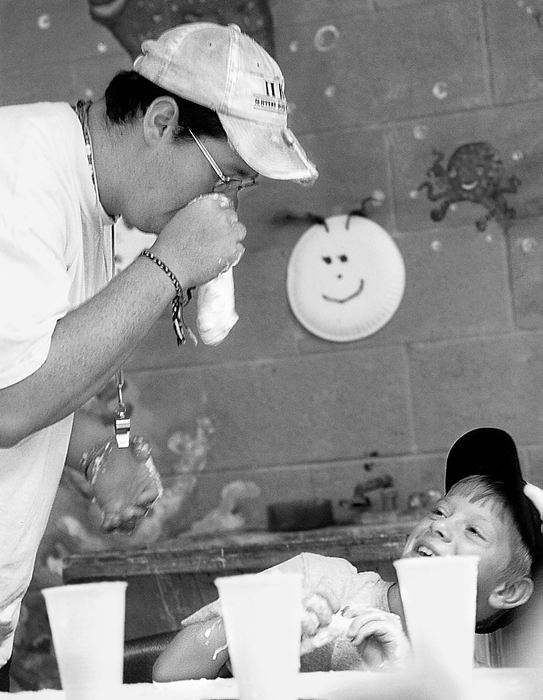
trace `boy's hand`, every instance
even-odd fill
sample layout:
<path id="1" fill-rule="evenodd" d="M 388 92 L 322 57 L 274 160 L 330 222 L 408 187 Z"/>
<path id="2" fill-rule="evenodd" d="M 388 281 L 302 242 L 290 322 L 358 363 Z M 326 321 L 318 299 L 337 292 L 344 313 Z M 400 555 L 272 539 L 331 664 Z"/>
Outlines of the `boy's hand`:
<path id="1" fill-rule="evenodd" d="M 300 652 L 303 655 L 321 646 L 332 639 L 335 635 L 327 633 L 333 619 L 334 614 L 339 608 L 339 604 L 337 599 L 333 592 L 323 585 L 313 591 L 307 594 L 302 600 L 304 608 L 302 615 L 302 632 Z"/>
<path id="2" fill-rule="evenodd" d="M 543 489 L 540 488 L 528 482 L 524 487 L 524 493 L 526 497 L 530 500 L 538 511 L 541 518 L 543 519 Z M 542 532 L 543 530 L 543 524 L 542 526 Z"/>
<path id="3" fill-rule="evenodd" d="M 401 622 L 399 616 L 379 609 L 349 607 L 343 613 L 344 618 L 352 618 L 352 621 L 345 635 L 358 649 L 360 655 L 369 669 L 395 669 L 403 666 L 410 652 L 410 644 L 402 629 Z"/>

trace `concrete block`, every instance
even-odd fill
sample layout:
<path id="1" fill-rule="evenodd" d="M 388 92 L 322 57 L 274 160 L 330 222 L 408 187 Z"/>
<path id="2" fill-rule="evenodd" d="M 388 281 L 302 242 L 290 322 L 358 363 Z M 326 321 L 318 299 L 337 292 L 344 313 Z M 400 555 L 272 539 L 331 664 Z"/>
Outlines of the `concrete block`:
<path id="1" fill-rule="evenodd" d="M 269 5 L 272 13 L 274 25 L 278 33 L 293 25 L 303 25 L 309 22 L 320 20 L 325 21 L 331 16 L 336 17 L 348 17 L 363 14 L 371 11 L 373 0 L 298 0 L 294 3 L 290 0 L 269 0 Z"/>
<path id="2" fill-rule="evenodd" d="M 397 508 L 399 512 L 405 512 L 410 494 L 432 488 L 442 491 L 444 478 L 444 460 L 443 456 L 409 455 L 400 457 L 371 457 L 353 462 L 337 462 L 314 465 L 311 470 L 311 477 L 317 498 L 332 498 L 337 509 L 339 500 L 351 500 L 356 485 L 372 478 L 387 475 L 393 478 L 393 487 L 397 492 Z"/>
<path id="3" fill-rule="evenodd" d="M 240 501 L 239 511 L 246 521 L 248 529 L 267 529 L 267 506 L 273 503 L 315 498 L 310 477 L 310 467 L 306 465 L 289 465 L 289 466 L 260 469 L 248 468 L 244 470 L 204 472 L 198 477 L 198 482 L 191 505 L 194 514 L 192 521 L 202 518 L 219 503 L 221 492 L 224 486 L 234 481 L 242 480 L 255 483 L 261 490 L 260 496 Z"/>
<path id="4" fill-rule="evenodd" d="M 292 118 L 297 128 L 306 133 L 344 126 L 351 126 L 400 119 L 420 114 L 439 114 L 490 104 L 483 55 L 480 43 L 480 19 L 477 5 L 462 1 L 402 6 L 386 12 L 368 13 L 364 6 L 358 15 L 345 16 L 333 14 L 333 7 L 327 17 L 281 27 L 276 36 L 277 58 L 285 73 L 287 94 L 294 104 Z"/>
<path id="5" fill-rule="evenodd" d="M 543 101 L 488 110 L 473 110 L 455 115 L 438 118 L 426 117 L 392 126 L 388 132 L 389 146 L 396 210 L 396 219 L 399 230 L 418 230 L 436 226 L 430 217 L 431 210 L 441 205 L 445 198 L 430 203 L 425 192 L 417 192 L 417 188 L 427 179 L 426 172 L 434 163 L 433 149 L 437 149 L 444 154 L 443 164 L 445 168 L 456 149 L 467 143 L 486 141 L 495 149 L 503 165 L 501 185 L 506 185 L 511 176 L 516 176 L 521 182 L 516 194 L 504 193 L 507 204 L 516 209 L 517 218 L 540 215 L 543 210 L 540 181 L 541 168 L 543 164 L 543 145 L 540 138 L 540 127 L 543 114 Z M 460 201 L 447 212 L 444 219 L 437 226 L 445 226 L 475 225 L 476 220 L 488 212 L 483 206 L 466 201 Z M 449 200 L 455 199 L 454 186 L 448 189 Z"/>
<path id="6" fill-rule="evenodd" d="M 395 315 L 382 329 L 364 339 L 346 344 L 348 348 L 395 343 L 481 335 L 513 328 L 507 261 L 507 246 L 502 230 L 493 225 L 485 234 L 469 228 L 425 230 L 419 233 L 397 234 L 394 238 L 404 258 L 406 269 L 406 286 L 403 299 Z M 300 328 L 299 348 L 301 352 L 334 351 L 343 345 L 319 339 Z"/>
<path id="7" fill-rule="evenodd" d="M 541 439 L 543 424 L 543 409 L 541 405 L 541 396 L 543 389 L 543 333 L 516 333 L 449 342 L 414 345 L 408 349 L 416 444 L 421 451 L 447 450 L 454 440 L 465 431 L 478 426 L 495 426 L 510 431 L 519 444 L 538 443 Z"/>
<path id="8" fill-rule="evenodd" d="M 157 443 L 166 462 L 168 458 L 165 444 L 169 436 L 183 425 L 205 415 L 214 427 L 213 444 L 208 456 L 208 467 L 212 470 L 267 466 L 359 457 L 373 453 L 394 454 L 410 450 L 412 441 L 409 426 L 406 390 L 405 365 L 402 352 L 397 347 L 345 353 L 338 358 L 328 354 L 316 356 L 165 372 L 137 373 L 129 375 L 135 409 L 145 433 Z"/>
<path id="9" fill-rule="evenodd" d="M 77 60 L 71 63 L 74 76 L 73 80 L 75 97 L 74 101 L 85 97 L 96 100 L 102 97 L 109 83 L 116 73 L 122 70 L 127 70 L 131 68 L 130 62 L 126 53 L 115 53 L 111 52 L 94 58 Z"/>
<path id="10" fill-rule="evenodd" d="M 334 131 L 301 137 L 302 143 L 319 170 L 319 178 L 312 187 L 305 187 L 292 183 L 269 180 L 240 200 L 239 217 L 248 227 L 247 248 L 250 253 L 255 247 L 266 248 L 279 242 L 292 248 L 300 234 L 311 225 L 305 221 L 300 223 L 286 222 L 282 216 L 285 212 L 301 216 L 308 212 L 325 217 L 338 214 L 345 214 L 360 207 L 362 200 L 375 195 L 381 199 L 380 206 L 369 206 L 369 213 L 387 227 L 391 225 L 390 213 L 393 206 L 383 132 L 379 126 L 366 129 L 342 129 L 338 127 Z"/>
<path id="11" fill-rule="evenodd" d="M 508 282 L 507 247 L 502 232 L 495 225 L 483 234 L 468 227 L 410 234 L 402 238 L 407 271 L 406 291 L 402 305 L 384 333 L 409 341 L 478 335 L 512 329 L 510 294 Z"/>
<path id="12" fill-rule="evenodd" d="M 0 99 L 3 104 L 21 104 L 39 101 L 64 101 L 73 104 L 79 99 L 97 99 L 101 97 L 109 82 L 116 72 L 129 67 L 124 54 L 112 54 L 99 57 L 95 59 L 38 64 L 32 67 L 26 66 L 20 71 L 13 71 L 0 78 Z"/>
<path id="13" fill-rule="evenodd" d="M 541 40 L 541 30 L 536 21 L 535 16 L 528 13 L 528 9 L 541 10 L 537 3 L 525 2 L 501 2 L 494 0 L 483 0 L 485 17 L 490 69 L 494 96 L 497 103 L 510 103 L 543 98 L 543 44 Z"/>
<path id="14" fill-rule="evenodd" d="M 541 303 L 543 292 L 543 219 L 532 219 L 530 220 L 519 220 L 509 231 L 510 262 L 516 325 L 522 329 L 541 329 L 543 325 L 543 311 Z"/>
<path id="15" fill-rule="evenodd" d="M 373 0 L 375 9 L 378 10 L 386 10 L 411 4 L 414 5 L 419 5 L 430 4 L 437 5 L 441 2 L 444 6 L 447 0 Z"/>
<path id="16" fill-rule="evenodd" d="M 183 511 L 190 511 L 186 527 L 195 520 L 203 517 L 218 504 L 223 487 L 228 483 L 239 480 L 253 482 L 261 488 L 261 496 L 241 501 L 239 510 L 246 520 L 248 527 L 258 529 L 267 527 L 267 504 L 286 501 L 316 499 L 328 499 L 332 501 L 334 514 L 338 522 L 344 522 L 352 513 L 344 506 L 340 506 L 340 501 L 351 499 L 356 485 L 368 479 L 384 475 L 391 475 L 397 495 L 397 512 L 405 512 L 410 494 L 432 488 L 443 491 L 445 457 L 441 455 L 415 455 L 407 457 L 369 457 L 362 460 L 325 462 L 316 464 L 298 464 L 269 468 L 226 471 L 206 471 L 199 474 L 197 486 Z"/>
<path id="17" fill-rule="evenodd" d="M 527 480 L 543 489 L 543 444 L 539 444 L 539 445 L 523 449 L 520 456 L 522 461 L 523 471 L 526 480 Z"/>
<path id="18" fill-rule="evenodd" d="M 18 104 L 23 104 L 41 101 L 67 101 L 74 95 L 73 80 L 73 72 L 70 64 L 62 62 L 58 64 L 51 64 L 35 65 L 30 71 L 26 67 L 24 71 L 12 70 L 0 76 L 0 101 L 1 105 Z"/>
<path id="19" fill-rule="evenodd" d="M 0 4 L 0 35 L 2 48 L 0 53 L 3 69 L 21 69 L 41 63 L 50 63 L 60 59 L 68 60 L 70 52 L 67 48 L 71 38 L 64 33 L 70 24 L 69 5 L 61 0 L 52 0 L 46 4 L 37 0 L 14 0 Z"/>
<path id="20" fill-rule="evenodd" d="M 9 0 L 0 6 L 0 38 L 2 39 L 0 55 L 2 64 L 6 69 L 30 70 L 36 66 L 49 63 L 68 62 L 83 58 L 99 57 L 105 53 L 118 53 L 123 51 L 122 47 L 106 29 L 91 20 L 86 0 L 48 0 L 47 4 L 40 0 Z"/>

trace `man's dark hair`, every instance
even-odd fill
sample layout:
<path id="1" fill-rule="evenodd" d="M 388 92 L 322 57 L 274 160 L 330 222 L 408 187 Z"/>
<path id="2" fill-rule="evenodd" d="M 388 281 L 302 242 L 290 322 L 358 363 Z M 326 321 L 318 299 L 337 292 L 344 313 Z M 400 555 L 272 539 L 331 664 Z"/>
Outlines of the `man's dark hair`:
<path id="1" fill-rule="evenodd" d="M 153 83 L 134 71 L 120 71 L 111 81 L 105 91 L 106 113 L 110 122 L 114 124 L 124 124 L 144 115 L 148 107 L 157 97 L 166 96 L 172 97 L 178 105 L 180 117 L 180 128 L 176 138 L 183 139 L 189 136 L 183 127 L 189 127 L 196 135 L 227 139 L 226 135 L 217 115 L 213 110 L 182 98 Z"/>

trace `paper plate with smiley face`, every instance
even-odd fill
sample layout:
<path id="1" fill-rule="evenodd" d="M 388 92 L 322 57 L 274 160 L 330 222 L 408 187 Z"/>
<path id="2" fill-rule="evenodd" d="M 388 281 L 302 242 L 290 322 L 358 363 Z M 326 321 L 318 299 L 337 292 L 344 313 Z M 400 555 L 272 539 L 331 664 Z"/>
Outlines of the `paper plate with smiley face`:
<path id="1" fill-rule="evenodd" d="M 292 311 L 300 323 L 314 335 L 330 341 L 347 342 L 367 337 L 382 328 L 392 317 L 401 303 L 405 286 L 405 267 L 402 255 L 392 237 L 380 226 L 371 220 L 363 217 L 342 215 L 326 218 L 326 226 L 319 224 L 313 225 L 300 237 L 290 256 L 287 272 L 287 294 Z"/>

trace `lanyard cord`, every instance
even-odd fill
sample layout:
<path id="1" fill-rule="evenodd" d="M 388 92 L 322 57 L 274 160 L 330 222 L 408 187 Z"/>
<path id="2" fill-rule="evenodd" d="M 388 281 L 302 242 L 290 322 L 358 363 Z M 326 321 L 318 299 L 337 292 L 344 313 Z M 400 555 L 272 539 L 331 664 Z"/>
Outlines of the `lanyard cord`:
<path id="1" fill-rule="evenodd" d="M 115 375 L 117 394 L 117 405 L 114 411 L 114 428 L 116 441 L 119 448 L 129 447 L 130 437 L 130 419 L 127 415 L 126 406 L 123 399 L 124 376 L 122 366 L 120 366 Z M 88 112 L 92 102 L 79 100 L 74 108 L 82 127 L 88 164 L 95 193 L 100 223 L 102 231 L 104 227 L 100 202 L 91 136 L 88 125 Z M 115 273 L 115 234 L 114 227 L 112 223 L 111 230 L 111 280 Z"/>

